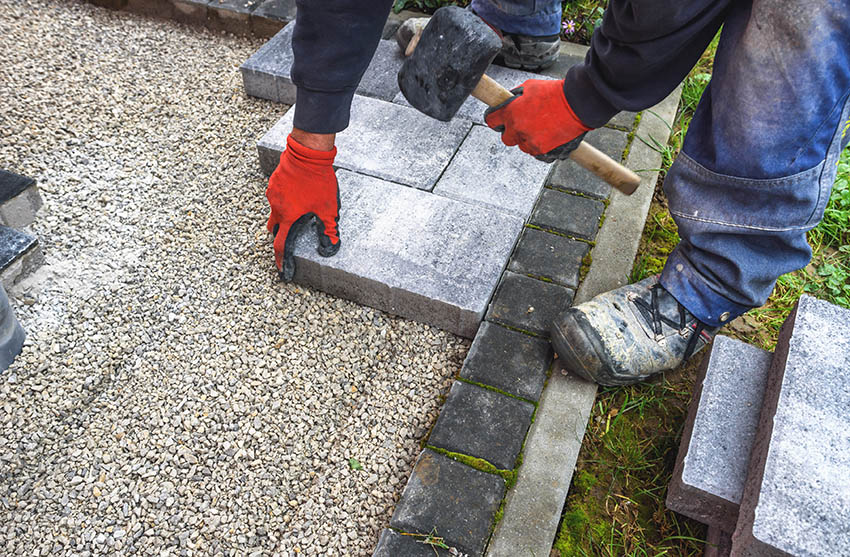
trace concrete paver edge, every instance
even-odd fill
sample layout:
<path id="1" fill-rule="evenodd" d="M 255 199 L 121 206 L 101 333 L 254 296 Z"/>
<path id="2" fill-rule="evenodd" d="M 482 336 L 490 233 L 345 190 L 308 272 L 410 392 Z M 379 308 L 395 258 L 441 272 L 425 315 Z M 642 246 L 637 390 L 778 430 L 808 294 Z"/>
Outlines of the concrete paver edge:
<path id="1" fill-rule="evenodd" d="M 541 399 L 537 413 L 526 440 L 523 465 L 519 470 L 516 485 L 508 494 L 503 516 L 496 528 L 487 551 L 487 557 L 529 556 L 548 557 L 554 540 L 591 409 L 596 395 L 596 386 L 571 375 L 563 373 L 556 359 L 553 372 Z M 635 170 L 648 170 L 641 173 L 641 185 L 631 197 L 614 190 L 592 252 L 593 262 L 587 275 L 577 291 L 575 303 L 581 303 L 598 294 L 626 284 L 631 270 L 654 191 L 662 158 L 660 153 L 649 146 L 652 137 L 660 145 L 667 144 L 681 93 L 681 86 L 659 104 L 645 111 L 638 125 L 625 165 Z"/>

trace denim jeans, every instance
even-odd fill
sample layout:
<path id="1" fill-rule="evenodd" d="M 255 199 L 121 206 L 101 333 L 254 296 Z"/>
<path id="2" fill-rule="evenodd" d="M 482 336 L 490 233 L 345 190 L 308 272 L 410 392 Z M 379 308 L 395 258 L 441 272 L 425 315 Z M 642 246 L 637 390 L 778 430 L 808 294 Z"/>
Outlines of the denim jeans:
<path id="1" fill-rule="evenodd" d="M 471 4 L 475 13 L 494 26 L 505 32 L 533 36 L 541 36 L 554 35 L 560 33 L 561 16 L 562 12 L 560 0 L 472 0 Z"/>
<path id="2" fill-rule="evenodd" d="M 780 275 L 804 267 L 812 256 L 805 234 L 821 220 L 835 176 L 838 157 L 850 138 L 850 3 L 845 0 L 757 0 L 730 2 L 716 56 L 712 78 L 698 106 L 680 154 L 664 180 L 664 190 L 682 239 L 668 258 L 660 282 L 696 317 L 710 326 L 719 326 L 751 308 L 764 305 Z"/>

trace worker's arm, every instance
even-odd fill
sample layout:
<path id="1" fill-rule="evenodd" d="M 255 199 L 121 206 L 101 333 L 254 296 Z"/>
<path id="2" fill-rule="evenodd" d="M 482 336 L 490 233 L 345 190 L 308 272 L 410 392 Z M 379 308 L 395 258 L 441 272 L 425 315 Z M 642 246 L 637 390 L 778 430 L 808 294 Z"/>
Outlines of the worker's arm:
<path id="1" fill-rule="evenodd" d="M 576 147 L 586 131 L 603 125 L 621 110 L 642 110 L 654 105 L 668 95 L 681 81 L 695 64 L 723 22 L 730 0 L 610 0 L 601 27 L 595 31 L 584 63 L 571 68 L 563 81 L 528 80 L 520 86 L 518 95 L 501 106 L 487 111 L 485 119 L 489 126 L 501 132 L 503 141 L 509 145 L 517 145 L 525 152 L 545 159 L 564 158 Z"/>
<path id="2" fill-rule="evenodd" d="M 298 0 L 293 39 L 294 62 L 291 74 L 297 89 L 293 131 L 287 139 L 287 146 L 275 171 L 270 178 L 266 194 L 271 209 L 267 227 L 274 235 L 275 263 L 283 280 L 291 280 L 295 274 L 294 247 L 299 235 L 315 216 L 319 254 L 333 256 L 341 246 L 337 224 L 339 216 L 339 194 L 333 163 L 336 152 L 334 144 L 335 134 L 348 126 L 350 106 L 354 93 L 375 51 L 392 0 Z"/>

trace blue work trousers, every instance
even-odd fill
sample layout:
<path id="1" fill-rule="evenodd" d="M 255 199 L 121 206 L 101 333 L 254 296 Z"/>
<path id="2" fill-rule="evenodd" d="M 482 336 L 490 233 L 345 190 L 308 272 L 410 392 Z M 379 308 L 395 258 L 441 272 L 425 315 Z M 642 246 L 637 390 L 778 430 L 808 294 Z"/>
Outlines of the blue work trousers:
<path id="1" fill-rule="evenodd" d="M 507 33 L 519 34 L 531 36 L 549 36 L 558 34 L 560 30 L 562 9 L 560 0 L 472 0 L 471 4 L 475 13 L 494 26 Z"/>
<path id="2" fill-rule="evenodd" d="M 764 305 L 780 275 L 805 267 L 812 255 L 805 234 L 822 219 L 836 173 L 838 157 L 850 138 L 850 3 L 846 0 L 758 0 L 729 2 L 714 63 L 712 79 L 702 97 L 688 131 L 683 148 L 663 182 L 671 213 L 677 224 L 681 240 L 667 260 L 661 278 L 662 285 L 696 317 L 710 326 L 720 326 L 749 309 Z"/>

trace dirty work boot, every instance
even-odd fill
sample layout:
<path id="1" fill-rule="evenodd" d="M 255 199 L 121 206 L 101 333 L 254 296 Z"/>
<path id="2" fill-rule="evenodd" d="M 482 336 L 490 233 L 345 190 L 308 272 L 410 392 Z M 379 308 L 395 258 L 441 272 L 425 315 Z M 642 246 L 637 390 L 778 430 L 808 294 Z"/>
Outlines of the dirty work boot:
<path id="1" fill-rule="evenodd" d="M 569 309 L 553 322 L 550 329 L 554 350 L 564 362 L 565 368 L 601 385 L 610 386 L 632 384 L 643 380 L 654 374 L 676 368 L 710 342 L 717 329 L 712 329 L 695 318 L 658 282 L 658 276 L 653 276 L 637 283 L 625 286 L 600 295 L 587 302 Z"/>
<path id="2" fill-rule="evenodd" d="M 558 34 L 547 36 L 531 36 L 501 32 L 503 46 L 496 58 L 496 63 L 507 67 L 536 72 L 541 71 L 551 66 L 558 60 L 560 45 L 560 38 Z"/>

